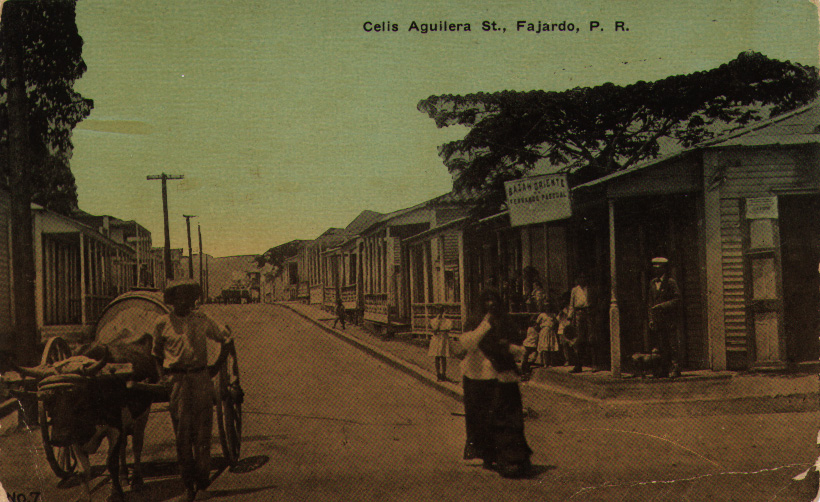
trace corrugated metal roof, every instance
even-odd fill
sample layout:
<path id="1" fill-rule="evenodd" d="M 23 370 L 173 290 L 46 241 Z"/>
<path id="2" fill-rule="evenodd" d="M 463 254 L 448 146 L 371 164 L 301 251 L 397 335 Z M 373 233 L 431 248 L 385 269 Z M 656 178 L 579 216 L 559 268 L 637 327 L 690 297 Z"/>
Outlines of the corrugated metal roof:
<path id="1" fill-rule="evenodd" d="M 400 209 L 390 213 L 385 214 L 375 222 L 369 226 L 363 229 L 361 233 L 364 233 L 381 224 L 383 224 L 403 215 L 419 210 L 437 206 L 450 205 L 468 205 L 477 203 L 485 194 L 477 190 L 470 190 L 456 191 L 454 190 L 407 208 Z"/>
<path id="2" fill-rule="evenodd" d="M 797 144 L 820 143 L 820 100 L 816 100 L 809 104 L 771 119 L 765 120 L 728 132 L 717 137 L 686 149 L 680 149 L 657 158 L 639 163 L 629 168 L 611 174 L 572 188 L 575 190 L 595 186 L 626 175 L 649 168 L 674 158 L 679 157 L 694 151 L 707 148 L 718 148 L 739 146 L 793 145 Z"/>
<path id="3" fill-rule="evenodd" d="M 818 128 L 820 124 L 820 104 L 816 101 L 811 104 L 795 111 L 765 122 L 752 125 L 741 131 L 709 142 L 708 147 L 743 146 L 756 146 L 786 144 L 802 144 L 816 142 L 820 139 L 820 132 Z"/>

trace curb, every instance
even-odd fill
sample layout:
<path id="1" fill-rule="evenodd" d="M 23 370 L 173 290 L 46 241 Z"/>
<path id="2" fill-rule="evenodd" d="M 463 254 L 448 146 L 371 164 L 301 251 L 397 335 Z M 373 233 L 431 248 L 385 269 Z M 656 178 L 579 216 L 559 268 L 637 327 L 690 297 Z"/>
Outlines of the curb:
<path id="1" fill-rule="evenodd" d="M 332 335 L 344 341 L 396 369 L 412 377 L 439 392 L 463 403 L 463 392 L 460 386 L 450 383 L 437 381 L 430 372 L 409 363 L 381 349 L 371 345 L 364 341 L 348 335 L 343 332 L 325 325 L 285 303 L 274 303 L 277 305 L 286 308 Z"/>

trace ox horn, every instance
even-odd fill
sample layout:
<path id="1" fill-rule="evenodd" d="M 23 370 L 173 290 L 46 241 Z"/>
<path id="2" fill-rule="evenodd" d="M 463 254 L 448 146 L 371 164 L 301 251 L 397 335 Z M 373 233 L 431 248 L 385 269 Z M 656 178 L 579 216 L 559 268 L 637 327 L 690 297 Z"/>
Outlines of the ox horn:
<path id="1" fill-rule="evenodd" d="M 37 378 L 35 379 L 39 380 L 57 374 L 56 369 L 50 366 L 48 367 L 26 367 L 18 366 L 14 363 L 15 369 L 18 373 L 24 376 Z"/>
<path id="2" fill-rule="evenodd" d="M 87 376 L 94 376 L 101 371 L 103 367 L 107 364 L 110 354 L 110 353 L 107 347 L 105 347 L 105 351 L 103 357 L 94 364 L 86 369 L 83 373 Z"/>

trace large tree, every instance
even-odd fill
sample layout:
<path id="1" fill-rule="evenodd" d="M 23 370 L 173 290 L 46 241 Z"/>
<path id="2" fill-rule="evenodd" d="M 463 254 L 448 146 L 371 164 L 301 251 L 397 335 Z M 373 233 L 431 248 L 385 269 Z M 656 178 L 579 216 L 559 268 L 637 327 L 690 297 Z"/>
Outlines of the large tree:
<path id="1" fill-rule="evenodd" d="M 0 111 L 0 185 L 11 193 L 12 241 L 14 268 L 16 334 L 15 347 L 8 347 L 8 340 L 0 349 L 15 349 L 20 359 L 28 363 L 35 357 L 37 341 L 34 307 L 34 274 L 31 201 L 66 213 L 76 206 L 76 187 L 69 166 L 72 150 L 71 134 L 74 127 L 89 114 L 93 106 L 92 101 L 84 98 L 73 89 L 74 82 L 85 72 L 86 66 L 82 58 L 82 39 L 78 33 L 75 17 L 76 0 L 7 0 L 4 5 L 0 24 L 2 79 L 0 83 L 0 97 L 3 105 Z"/>
<path id="2" fill-rule="evenodd" d="M 712 70 L 673 76 L 653 82 L 639 82 L 623 86 L 607 83 L 597 86 L 558 91 L 502 92 L 461 95 L 434 95 L 420 102 L 417 107 L 436 121 L 437 126 L 463 125 L 470 128 L 464 138 L 441 145 L 439 152 L 454 178 L 454 189 L 481 189 L 493 194 L 495 203 L 500 202 L 504 181 L 521 176 L 542 158 L 573 173 L 572 181 L 576 183 L 596 178 L 658 156 L 664 141 L 688 147 L 712 137 L 716 130 L 746 123 L 795 108 L 816 98 L 819 78 L 815 68 L 770 59 L 758 53 L 744 52 L 732 61 Z"/>
<path id="3" fill-rule="evenodd" d="M 286 260 L 295 256 L 304 244 L 304 240 L 295 240 L 271 248 L 261 255 L 258 255 L 254 258 L 259 268 L 263 267 L 270 264 L 272 268 L 272 274 L 274 277 L 279 275 L 283 269 L 283 265 Z"/>

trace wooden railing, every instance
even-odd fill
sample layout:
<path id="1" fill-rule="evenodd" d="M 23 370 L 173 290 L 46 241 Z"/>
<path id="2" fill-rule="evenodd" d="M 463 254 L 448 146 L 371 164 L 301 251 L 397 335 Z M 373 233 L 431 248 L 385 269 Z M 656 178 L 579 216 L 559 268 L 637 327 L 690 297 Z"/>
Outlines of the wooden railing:
<path id="1" fill-rule="evenodd" d="M 443 305 L 445 310 L 444 312 L 445 318 L 450 319 L 452 323 L 452 330 L 460 333 L 463 329 L 461 314 L 461 303 L 448 303 L 444 304 L 438 303 L 434 304 L 420 303 L 415 303 L 411 305 L 411 317 L 412 331 L 416 333 L 424 333 L 429 331 L 429 319 L 434 316 L 434 311 L 431 307 L 434 305 Z"/>
<path id="2" fill-rule="evenodd" d="M 350 310 L 358 308 L 357 285 L 353 283 L 353 285 L 342 286 L 341 291 L 341 296 L 343 305 L 345 309 Z"/>
<path id="3" fill-rule="evenodd" d="M 368 294 L 364 296 L 364 319 L 370 321 L 382 323 L 389 323 L 389 311 L 387 303 L 387 294 Z"/>
<path id="4" fill-rule="evenodd" d="M 309 304 L 317 304 L 319 305 L 323 304 L 324 288 L 322 284 L 317 284 L 319 285 L 310 286 L 309 295 Z"/>
<path id="5" fill-rule="evenodd" d="M 327 309 L 331 310 L 331 311 L 335 309 L 336 291 L 334 287 L 323 287 L 323 306 Z"/>
<path id="6" fill-rule="evenodd" d="M 298 299 L 299 297 L 299 289 L 300 289 L 298 285 L 291 285 L 293 286 L 288 286 L 287 291 L 286 289 L 287 300 L 294 301 Z"/>

